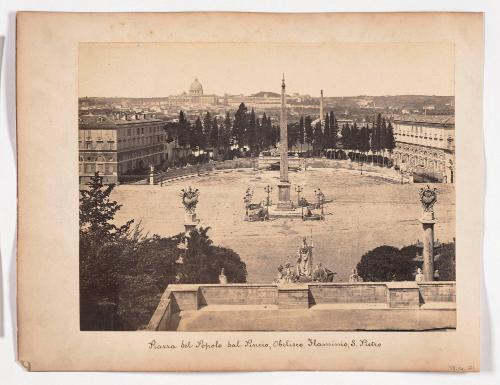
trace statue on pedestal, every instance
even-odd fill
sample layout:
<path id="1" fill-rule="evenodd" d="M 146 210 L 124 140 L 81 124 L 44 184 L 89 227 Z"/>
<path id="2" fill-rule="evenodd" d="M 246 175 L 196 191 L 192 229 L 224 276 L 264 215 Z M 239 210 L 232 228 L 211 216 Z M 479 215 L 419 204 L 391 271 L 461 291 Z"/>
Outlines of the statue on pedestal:
<path id="1" fill-rule="evenodd" d="M 296 281 L 296 276 L 295 276 L 293 271 L 292 271 L 290 263 L 286 263 L 285 265 L 285 269 L 283 277 L 285 283 L 292 283 Z"/>
<path id="2" fill-rule="evenodd" d="M 333 282 L 334 278 L 334 277 L 337 273 L 334 272 L 323 266 L 321 262 L 313 269 L 312 276 L 312 281 L 317 282 Z"/>
<path id="3" fill-rule="evenodd" d="M 326 268 L 320 262 L 313 270 L 313 259 L 312 250 L 313 248 L 311 236 L 311 244 L 308 244 L 306 237 L 304 237 L 301 245 L 298 249 L 297 261 L 294 268 L 290 263 L 286 263 L 284 267 L 281 265 L 278 266 L 278 272 L 273 282 L 280 284 L 288 283 L 321 282 L 332 282 L 336 273 Z"/>
<path id="4" fill-rule="evenodd" d="M 283 270 L 283 266 L 280 264 L 277 269 L 278 271 L 278 272 L 274 280 L 274 282 L 280 284 L 285 283 L 285 274 Z"/>
<path id="5" fill-rule="evenodd" d="M 226 269 L 222 268 L 219 276 L 219 284 L 226 284 L 228 283 L 227 278 L 225 274 L 225 270 Z"/>
<path id="6" fill-rule="evenodd" d="M 415 281 L 418 283 L 423 281 L 424 280 L 424 276 L 421 269 L 419 268 L 418 267 L 417 272 L 415 276 Z"/>
<path id="7" fill-rule="evenodd" d="M 193 189 L 190 185 L 187 189 L 182 189 L 179 195 L 182 199 L 182 203 L 184 207 L 185 211 L 185 219 L 184 223 L 186 236 L 189 236 L 191 230 L 195 229 L 199 221 L 196 217 L 196 207 L 198 203 L 199 193 L 199 189 Z"/>
<path id="8" fill-rule="evenodd" d="M 363 279 L 359 276 L 357 272 L 357 268 L 353 268 L 352 271 L 352 272 L 349 277 L 349 283 L 354 283 L 363 282 Z"/>
<path id="9" fill-rule="evenodd" d="M 312 276 L 312 246 L 308 245 L 306 238 L 304 236 L 302 245 L 298 248 L 298 255 L 296 267 L 296 275 L 300 278 L 301 276 L 310 277 Z"/>

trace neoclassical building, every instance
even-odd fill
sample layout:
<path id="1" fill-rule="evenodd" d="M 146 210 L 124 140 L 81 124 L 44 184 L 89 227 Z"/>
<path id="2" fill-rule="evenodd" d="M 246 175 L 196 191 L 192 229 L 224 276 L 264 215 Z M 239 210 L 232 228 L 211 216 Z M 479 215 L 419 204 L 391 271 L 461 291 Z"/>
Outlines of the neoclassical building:
<path id="1" fill-rule="evenodd" d="M 169 96 L 163 104 L 170 107 L 191 106 L 196 106 L 215 105 L 219 103 L 219 98 L 215 95 L 208 95 L 204 94 L 203 86 L 196 77 L 191 84 L 187 93 L 183 92 L 182 94 L 178 95 Z"/>
<path id="2" fill-rule="evenodd" d="M 390 118 L 393 125 L 396 144 L 394 151 L 394 163 L 399 166 L 401 170 L 413 172 L 417 174 L 424 175 L 445 183 L 454 183 L 455 179 L 455 124 L 453 116 L 435 115 L 404 115 Z"/>
<path id="3" fill-rule="evenodd" d="M 196 77 L 195 79 L 191 84 L 189 91 L 189 95 L 193 97 L 194 96 L 196 97 L 203 96 L 203 88 L 201 84 Z"/>
<path id="4" fill-rule="evenodd" d="M 104 183 L 115 183 L 120 181 L 122 176 L 135 170 L 161 164 L 169 155 L 171 144 L 167 144 L 163 120 L 148 117 L 144 114 L 130 114 L 125 114 L 109 116 L 99 115 L 84 115 L 79 117 L 79 175 L 80 183 L 86 183 L 97 170 L 104 179 Z"/>

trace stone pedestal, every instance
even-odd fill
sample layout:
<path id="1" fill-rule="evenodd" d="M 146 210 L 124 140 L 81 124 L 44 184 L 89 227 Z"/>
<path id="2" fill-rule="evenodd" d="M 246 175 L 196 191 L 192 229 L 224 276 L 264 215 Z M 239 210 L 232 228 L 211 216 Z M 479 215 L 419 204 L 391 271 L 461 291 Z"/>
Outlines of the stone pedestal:
<path id="1" fill-rule="evenodd" d="M 186 213 L 185 216 L 184 224 L 185 230 L 186 235 L 190 233 L 191 230 L 195 229 L 199 222 L 199 221 L 196 217 L 196 213 Z"/>
<path id="2" fill-rule="evenodd" d="M 419 289 L 418 284 L 414 282 L 387 282 L 387 301 L 390 308 L 418 308 L 420 304 Z"/>
<path id="3" fill-rule="evenodd" d="M 424 212 L 421 221 L 423 229 L 423 276 L 423 282 L 434 281 L 434 226 L 436 222 L 433 212 Z"/>
<path id="4" fill-rule="evenodd" d="M 305 309 L 309 308 L 309 290 L 307 285 L 292 284 L 290 285 L 278 286 L 278 295 L 277 304 L 280 309 Z"/>
<path id="5" fill-rule="evenodd" d="M 219 275 L 219 284 L 224 285 L 228 283 L 227 278 L 227 276 L 223 274 Z"/>
<path id="6" fill-rule="evenodd" d="M 276 209 L 279 210 L 293 210 L 293 205 L 290 199 L 290 186 L 291 186 L 289 182 L 280 182 L 278 185 L 278 201 Z"/>

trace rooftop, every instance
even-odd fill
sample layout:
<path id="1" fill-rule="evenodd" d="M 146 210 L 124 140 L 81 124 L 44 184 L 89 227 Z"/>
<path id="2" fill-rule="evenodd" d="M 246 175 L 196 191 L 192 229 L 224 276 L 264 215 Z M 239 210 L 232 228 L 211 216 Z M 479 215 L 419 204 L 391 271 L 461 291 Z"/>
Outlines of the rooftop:
<path id="1" fill-rule="evenodd" d="M 115 128 L 119 125 L 138 125 L 148 123 L 163 122 L 163 120 L 155 118 L 149 118 L 148 116 L 138 119 L 113 119 L 112 117 L 105 115 L 94 115 L 91 114 L 87 115 L 83 115 L 79 117 L 79 128 L 92 128 L 107 129 Z"/>
<path id="2" fill-rule="evenodd" d="M 427 123 L 433 124 L 454 125 L 455 123 L 455 117 L 452 115 L 425 115 L 410 114 L 406 115 L 393 115 L 392 118 L 395 121 L 404 122 Z"/>

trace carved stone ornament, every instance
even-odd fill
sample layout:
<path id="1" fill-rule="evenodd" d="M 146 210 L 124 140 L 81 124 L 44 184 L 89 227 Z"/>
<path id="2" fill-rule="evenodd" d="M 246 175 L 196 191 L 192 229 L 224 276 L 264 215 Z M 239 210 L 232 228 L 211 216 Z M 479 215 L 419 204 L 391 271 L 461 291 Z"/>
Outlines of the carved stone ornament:
<path id="1" fill-rule="evenodd" d="M 198 203 L 199 191 L 198 189 L 194 189 L 190 186 L 186 189 L 182 189 L 179 195 L 182 199 L 182 202 L 184 206 L 186 213 L 190 214 L 194 214 L 196 209 L 197 203 Z"/>
<path id="2" fill-rule="evenodd" d="M 425 188 L 421 188 L 419 191 L 420 200 L 424 210 L 424 212 L 432 212 L 434 211 L 433 207 L 434 205 L 437 201 L 437 189 L 435 188 L 431 188 L 428 184 Z"/>

